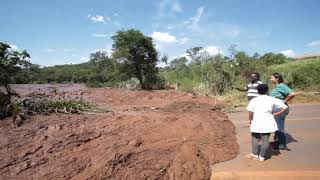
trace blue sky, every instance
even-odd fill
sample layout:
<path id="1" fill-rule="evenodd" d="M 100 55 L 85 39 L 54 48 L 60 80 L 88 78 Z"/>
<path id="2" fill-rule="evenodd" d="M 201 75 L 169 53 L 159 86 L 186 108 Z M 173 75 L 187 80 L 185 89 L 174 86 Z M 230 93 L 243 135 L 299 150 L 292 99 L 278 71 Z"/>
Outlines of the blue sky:
<path id="1" fill-rule="evenodd" d="M 257 52 L 261 54 L 268 52 L 282 52 L 290 57 L 310 53 L 320 53 L 320 0 L 221 0 L 217 1 L 213 0 L 183 0 L 139 0 L 131 1 L 119 0 L 115 1 L 109 0 L 1 0 L 0 11 L 0 41 L 8 43 L 19 50 L 26 49 L 32 56 L 31 62 L 46 66 L 60 64 L 79 63 L 87 61 L 90 53 L 99 50 L 110 50 L 113 43 L 110 36 L 119 30 L 133 28 L 138 29 L 146 35 L 153 37 L 157 48 L 161 55 L 168 55 L 170 59 L 184 54 L 186 49 L 197 46 L 202 46 L 212 54 L 221 53 L 228 55 L 228 47 L 232 44 L 237 44 L 237 49 L 245 51 L 250 54 Z"/>

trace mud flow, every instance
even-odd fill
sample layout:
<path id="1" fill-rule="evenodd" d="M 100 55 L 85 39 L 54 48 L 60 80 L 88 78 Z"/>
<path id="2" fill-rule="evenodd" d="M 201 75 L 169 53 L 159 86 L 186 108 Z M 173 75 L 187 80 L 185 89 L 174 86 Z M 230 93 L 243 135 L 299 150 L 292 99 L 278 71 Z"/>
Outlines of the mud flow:
<path id="1" fill-rule="evenodd" d="M 209 179 L 211 174 L 210 168 L 213 164 L 234 158 L 239 150 L 235 135 L 235 128 L 225 113 L 212 109 L 213 99 L 192 94 L 173 90 L 137 91 L 105 88 L 93 89 L 86 88 L 81 85 L 72 85 L 67 86 L 61 85 L 17 85 L 13 88 L 24 96 L 39 93 L 54 93 L 63 96 L 81 97 L 98 104 L 112 109 L 115 113 L 70 115 L 65 114 L 37 115 L 26 121 L 18 128 L 12 128 L 7 120 L 0 120 L 0 179 L 198 179 Z"/>

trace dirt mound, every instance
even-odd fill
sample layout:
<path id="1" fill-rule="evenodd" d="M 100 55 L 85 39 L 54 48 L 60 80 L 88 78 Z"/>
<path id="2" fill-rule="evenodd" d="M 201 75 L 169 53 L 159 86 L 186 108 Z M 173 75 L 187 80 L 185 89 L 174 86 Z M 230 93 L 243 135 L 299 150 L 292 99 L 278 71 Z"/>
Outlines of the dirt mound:
<path id="1" fill-rule="evenodd" d="M 193 94 L 178 92 L 173 90 L 153 91 L 134 91 L 104 88 L 106 89 L 90 89 L 86 91 L 85 98 L 112 108 L 116 114 L 78 115 L 54 114 L 47 116 L 42 115 L 36 116 L 24 123 L 21 128 L 11 129 L 8 121 L 0 121 L 0 179 L 12 178 L 17 179 L 210 179 L 210 165 L 233 158 L 238 154 L 238 147 L 235 136 L 235 128 L 224 113 L 211 110 L 210 106 L 214 103 L 212 99 L 197 96 Z"/>

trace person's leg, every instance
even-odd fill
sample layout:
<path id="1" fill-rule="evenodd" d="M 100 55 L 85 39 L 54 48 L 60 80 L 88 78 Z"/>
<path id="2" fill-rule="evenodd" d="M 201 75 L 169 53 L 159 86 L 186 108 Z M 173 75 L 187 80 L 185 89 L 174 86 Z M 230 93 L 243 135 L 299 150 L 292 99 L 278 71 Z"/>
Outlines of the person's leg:
<path id="1" fill-rule="evenodd" d="M 285 119 L 288 113 L 288 112 L 285 113 L 279 116 L 275 116 L 275 119 L 277 123 L 278 128 L 278 132 L 277 130 L 275 134 L 277 140 L 279 141 L 275 142 L 275 144 L 278 145 L 279 150 L 280 149 L 285 149 L 286 147 L 286 143 L 285 126 Z"/>
<path id="2" fill-rule="evenodd" d="M 276 132 L 279 134 L 277 135 L 279 138 L 279 143 L 278 148 L 281 150 L 285 150 L 286 148 L 286 136 L 284 132 L 280 131 Z"/>
<path id="3" fill-rule="evenodd" d="M 253 155 L 257 155 L 259 154 L 258 149 L 258 142 L 260 137 L 260 133 L 252 133 L 254 132 L 251 133 L 252 139 L 252 153 Z"/>
<path id="4" fill-rule="evenodd" d="M 261 136 L 262 145 L 261 146 L 261 150 L 259 156 L 265 159 L 266 158 L 269 146 L 269 139 L 270 133 L 262 133 Z"/>

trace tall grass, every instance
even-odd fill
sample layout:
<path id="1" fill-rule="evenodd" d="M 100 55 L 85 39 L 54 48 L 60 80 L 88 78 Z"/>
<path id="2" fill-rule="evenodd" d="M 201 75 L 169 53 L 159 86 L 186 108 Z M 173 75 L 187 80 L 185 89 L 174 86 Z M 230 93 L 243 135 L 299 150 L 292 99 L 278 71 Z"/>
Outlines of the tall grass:
<path id="1" fill-rule="evenodd" d="M 274 72 L 278 72 L 283 74 L 285 82 L 290 86 L 296 90 L 307 91 L 320 91 L 320 59 L 319 57 L 317 58 L 313 58 L 305 60 L 298 60 L 291 62 L 279 65 L 270 66 L 267 71 L 268 72 L 264 73 L 263 78 L 265 82 L 269 82 L 269 76 Z"/>

